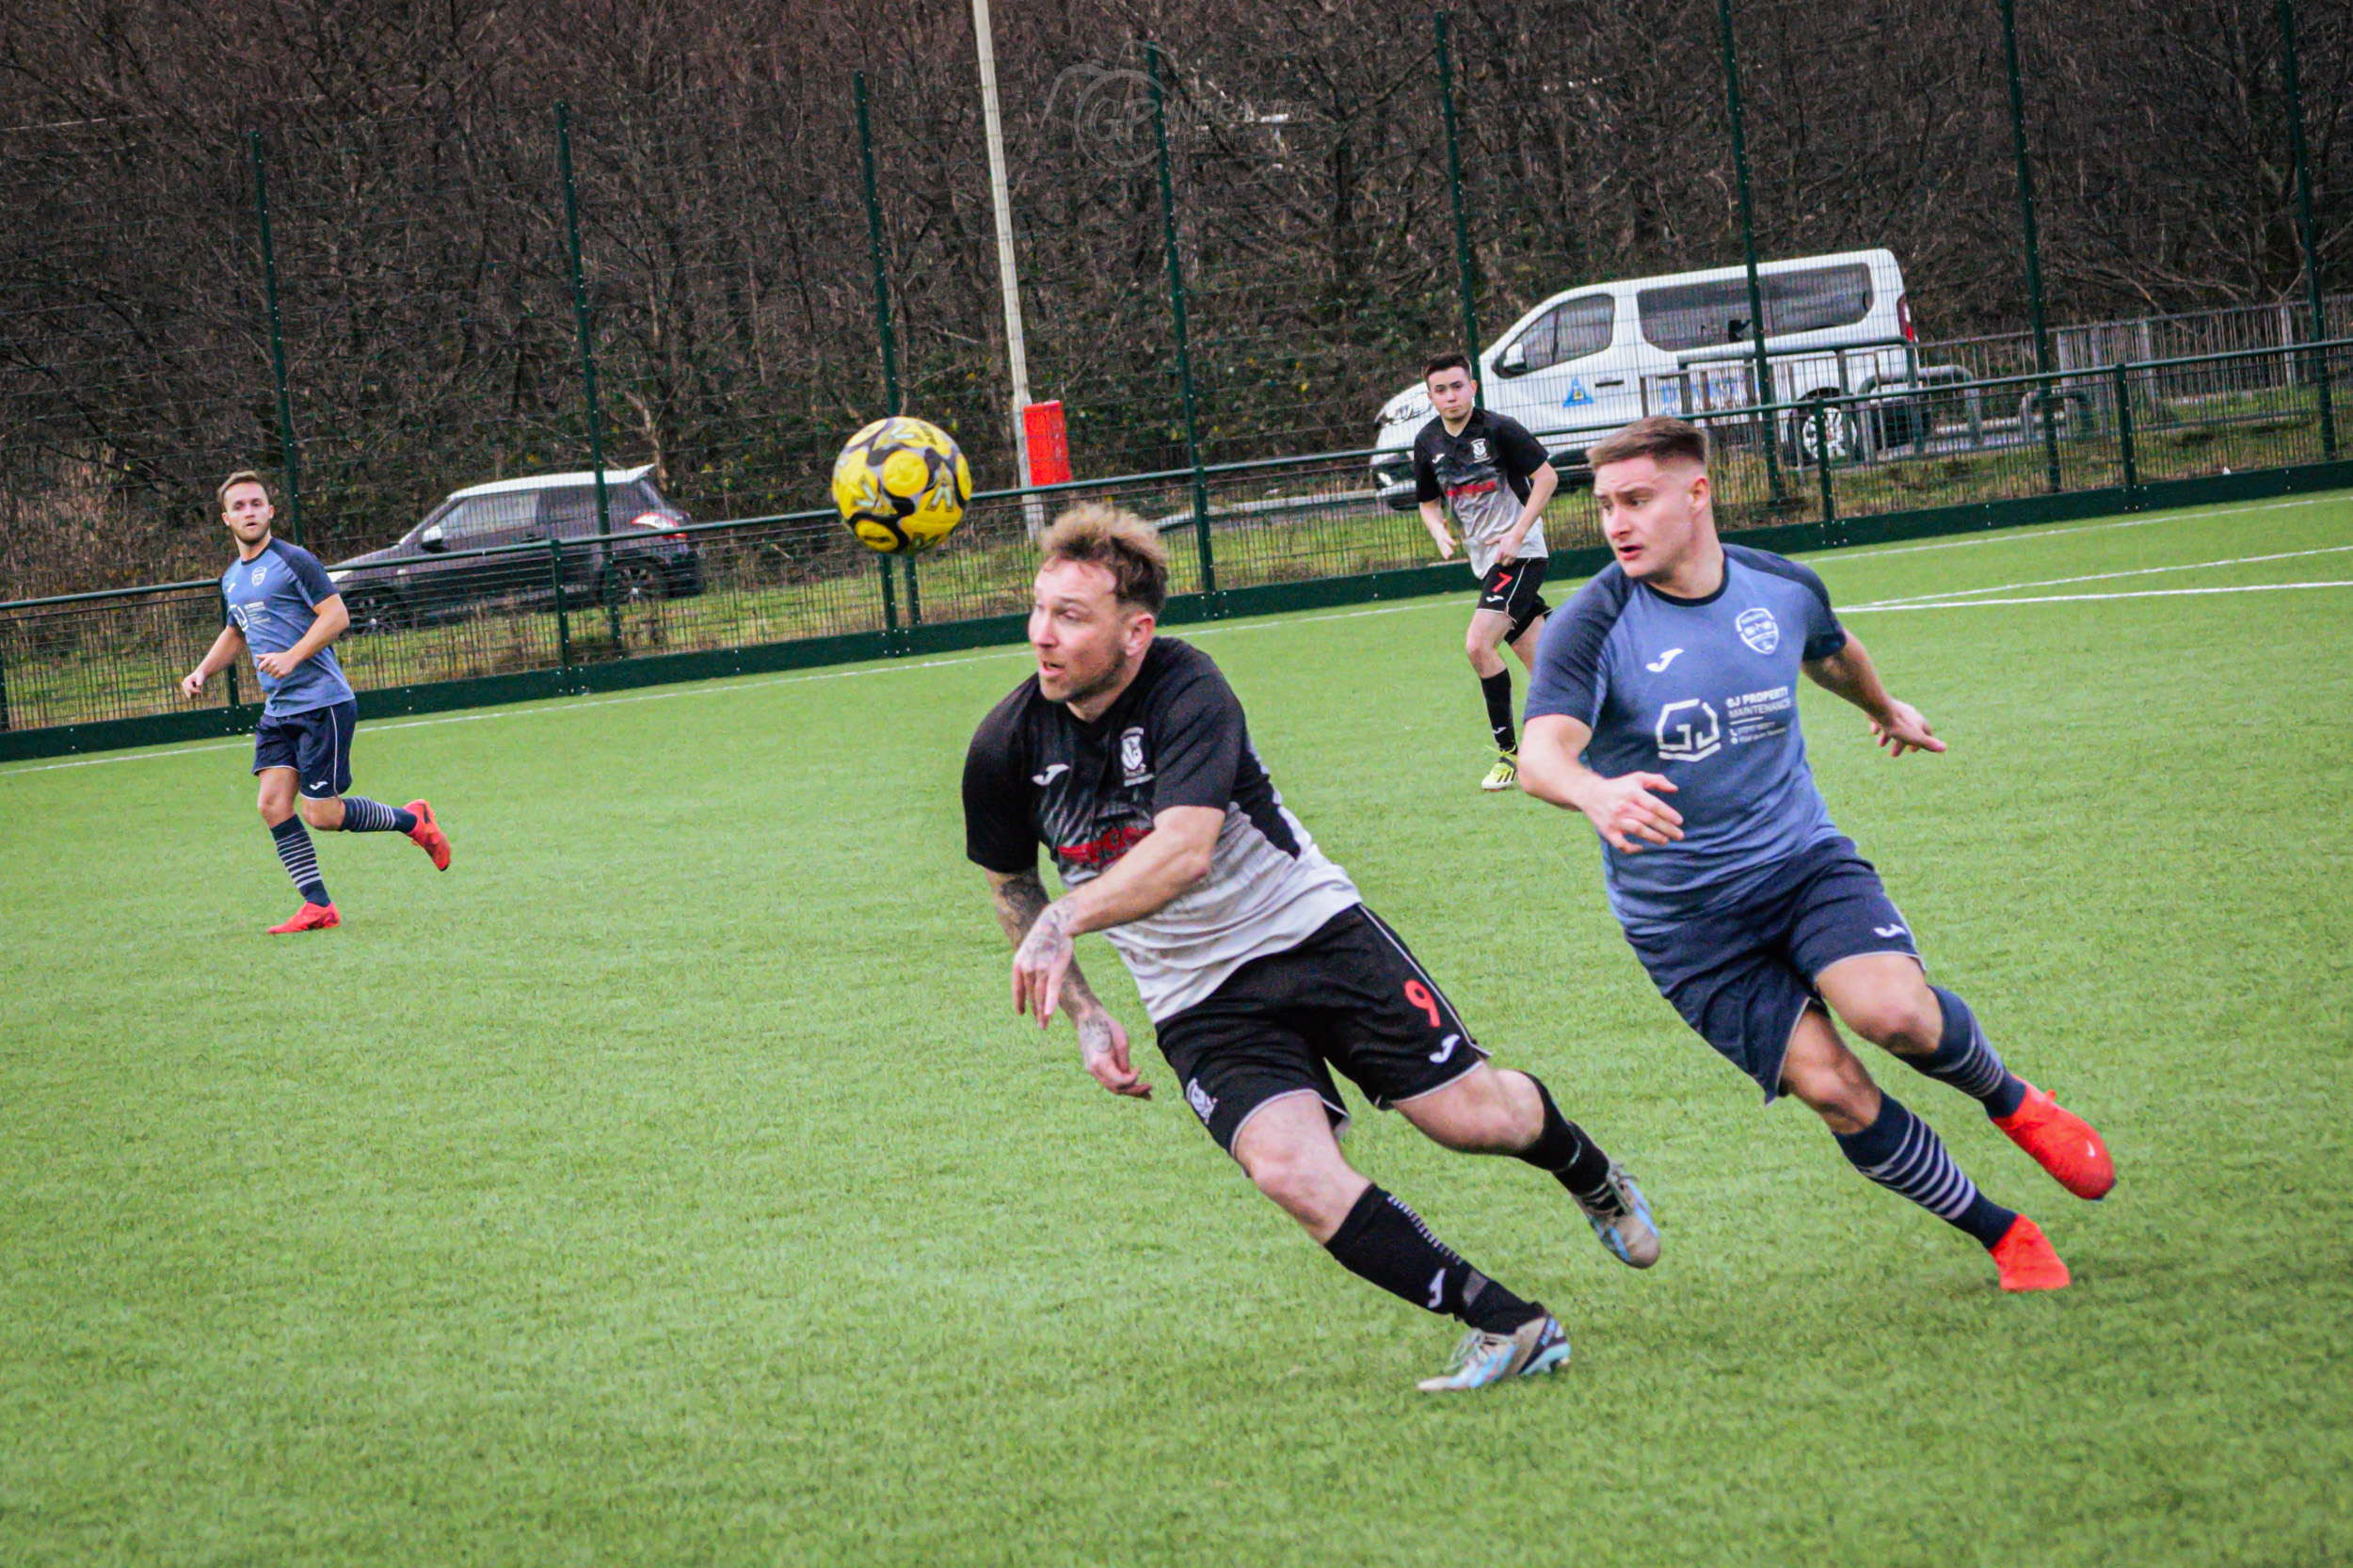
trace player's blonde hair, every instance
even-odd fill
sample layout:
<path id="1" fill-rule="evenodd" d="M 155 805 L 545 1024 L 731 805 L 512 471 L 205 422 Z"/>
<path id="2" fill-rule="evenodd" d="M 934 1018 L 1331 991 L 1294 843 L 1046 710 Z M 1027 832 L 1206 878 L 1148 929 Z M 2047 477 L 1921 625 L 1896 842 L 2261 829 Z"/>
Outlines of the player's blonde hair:
<path id="1" fill-rule="evenodd" d="M 1687 458 L 1706 467 L 1708 453 L 1707 436 L 1701 428 L 1682 420 L 1664 415 L 1644 417 L 1628 424 L 1589 448 L 1585 459 L 1590 469 L 1642 457 L 1663 462 L 1674 458 Z"/>
<path id="2" fill-rule="evenodd" d="M 239 485 L 249 484 L 261 487 L 274 507 L 274 497 L 266 482 L 260 473 L 249 470 L 240 470 L 231 473 L 217 488 L 216 500 L 224 516 L 227 511 L 227 495 L 230 489 Z"/>
<path id="3" fill-rule="evenodd" d="M 1168 553 L 1156 527 L 1135 514 L 1110 504 L 1090 502 L 1075 505 L 1063 512 L 1039 538 L 1043 566 L 1067 561 L 1101 566 L 1113 575 L 1115 599 L 1159 616 L 1167 597 Z"/>

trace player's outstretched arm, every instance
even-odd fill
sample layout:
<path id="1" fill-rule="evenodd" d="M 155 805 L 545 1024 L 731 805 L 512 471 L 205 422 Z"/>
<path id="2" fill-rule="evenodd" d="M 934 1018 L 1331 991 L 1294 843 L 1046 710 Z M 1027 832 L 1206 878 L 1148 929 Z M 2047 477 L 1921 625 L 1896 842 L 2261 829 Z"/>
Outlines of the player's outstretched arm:
<path id="1" fill-rule="evenodd" d="M 1896 757 L 1913 749 L 1940 753 L 1947 749 L 1916 709 L 1893 697 L 1884 685 L 1865 648 L 1849 632 L 1837 653 L 1804 664 L 1805 674 L 1818 685 L 1860 708 L 1868 717 L 1873 739 Z"/>
<path id="2" fill-rule="evenodd" d="M 181 694 L 190 701 L 198 698 L 211 677 L 232 663 L 245 647 L 245 638 L 234 624 L 225 626 L 200 663 L 180 683 Z"/>
<path id="3" fill-rule="evenodd" d="M 1083 1065 L 1108 1091 L 1149 1099 L 1152 1091 L 1131 1065 L 1128 1033 L 1097 999 L 1072 958 L 1067 961 L 1060 986 L 1078 1034 Z M 1035 869 L 1009 875 L 988 872 L 995 913 L 1010 942 L 1019 951 L 1050 902 Z M 1016 986 L 1016 1010 L 1024 999 Z"/>
<path id="4" fill-rule="evenodd" d="M 1590 727 L 1566 715 L 1547 714 L 1528 719 L 1521 737 L 1518 780 L 1523 791 L 1552 804 L 1581 811 L 1613 848 L 1629 855 L 1641 853 L 1643 844 L 1666 845 L 1683 838 L 1681 816 L 1658 795 L 1676 792 L 1677 787 L 1660 774 L 1636 773 L 1610 779 L 1587 767 L 1581 759 L 1592 733 Z"/>
<path id="5" fill-rule="evenodd" d="M 340 594 L 331 594 L 314 605 L 315 621 L 308 632 L 291 648 L 281 652 L 261 654 L 256 657 L 256 665 L 274 677 L 284 678 L 349 628 L 350 618 Z"/>

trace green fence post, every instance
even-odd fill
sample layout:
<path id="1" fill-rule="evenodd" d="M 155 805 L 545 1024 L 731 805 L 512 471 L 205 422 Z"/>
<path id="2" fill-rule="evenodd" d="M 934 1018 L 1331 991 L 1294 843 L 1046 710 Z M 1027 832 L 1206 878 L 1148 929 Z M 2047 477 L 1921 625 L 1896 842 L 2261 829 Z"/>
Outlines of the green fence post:
<path id="1" fill-rule="evenodd" d="M 290 541 L 299 546 L 302 538 L 299 477 L 283 345 L 264 161 L 259 131 L 248 133 L 263 265 L 268 338 L 271 359 Z"/>
<path id="2" fill-rule="evenodd" d="M 566 604 L 564 566 L 561 539 L 552 533 L 548 538 L 552 589 L 556 618 L 559 667 L 568 670 L 571 664 L 568 630 L 568 617 Z"/>
<path id="3" fill-rule="evenodd" d="M 1159 49 L 1147 43 L 1147 67 L 1157 147 L 1166 268 L 1175 332 L 1192 488 L 1195 536 L 1203 593 L 1214 615 L 1216 585 L 1204 468 L 1198 436 L 1196 398 L 1190 356 L 1185 288 L 1174 212 L 1174 191 Z"/>
<path id="4" fill-rule="evenodd" d="M 2324 342 L 2329 339 L 2315 238 L 2311 173 L 2304 134 L 2293 0 L 2280 0 L 2279 13 L 2283 49 L 2282 69 L 2289 120 L 2291 148 L 2298 193 L 2298 225 L 2311 314 L 2308 341 Z M 2314 374 L 2324 460 L 2333 460 L 2337 450 L 2328 350 L 2317 350 L 2311 357 Z"/>
<path id="5" fill-rule="evenodd" d="M 910 627 L 920 625 L 921 618 L 915 557 L 909 554 L 902 557 L 905 580 L 907 620 Z"/>
<path id="6" fill-rule="evenodd" d="M 608 536 L 612 534 L 601 436 L 600 401 L 585 289 L 575 181 L 568 131 L 568 103 L 556 104 L 557 142 L 566 216 L 570 281 L 580 359 L 582 363 L 599 536 Z M 621 642 L 617 605 L 609 590 L 605 595 L 610 634 L 616 651 Z"/>
<path id="7" fill-rule="evenodd" d="M 888 554 L 877 553 L 876 558 L 878 563 L 887 643 L 896 635 L 899 626 L 893 575 L 891 569 L 891 557 Z"/>
<path id="8" fill-rule="evenodd" d="M 9 728 L 8 696 L 6 675 L 6 638 L 0 635 L 0 732 L 6 732 Z"/>
<path id="9" fill-rule="evenodd" d="M 1830 401 L 1825 400 L 1817 405 L 1815 422 L 1817 465 L 1818 472 L 1823 523 L 1830 524 L 1836 520 L 1832 467 L 1832 455 L 1828 440 Z"/>
<path id="10" fill-rule="evenodd" d="M 1750 318 L 1748 328 L 1754 353 L 1759 440 L 1766 466 L 1771 501 L 1777 506 L 1785 500 L 1773 426 L 1777 402 L 1768 352 L 1754 234 L 1750 174 L 1745 147 L 1743 103 L 1739 86 L 1731 0 L 1719 0 L 1720 38 L 1740 216 Z"/>
<path id="11" fill-rule="evenodd" d="M 1458 278 L 1465 355 L 1470 361 L 1480 406 L 1483 408 L 1484 385 L 1480 372 L 1481 342 L 1477 308 L 1473 252 L 1469 243 L 1459 146 L 1459 130 L 1449 40 L 1449 16 L 1444 12 L 1435 12 L 1433 18 L 1448 160 L 1449 182 L 1458 265 Z"/>
<path id="12" fill-rule="evenodd" d="M 2137 488 L 2137 456 L 2131 403 L 2130 380 L 2126 364 L 2120 361 L 2113 371 L 2121 474 L 2128 510 L 2137 509 L 2137 499 L 2135 493 Z"/>
<path id="13" fill-rule="evenodd" d="M 901 411 L 898 368 L 887 271 L 884 259 L 882 221 L 878 200 L 871 130 L 868 86 L 863 71 L 854 72 L 853 81 L 873 286 L 876 327 L 881 351 L 886 395 L 886 414 L 896 415 Z"/>
<path id="14" fill-rule="evenodd" d="M 2016 34 L 2014 0 L 1998 0 L 2004 41 L 2030 314 L 2038 376 L 2051 375 L 2050 353 L 2030 154 L 2025 132 L 2023 81 Z M 2046 453 L 2048 485 L 2054 494 L 2063 487 L 2049 381 L 2039 382 L 2036 393 Z"/>

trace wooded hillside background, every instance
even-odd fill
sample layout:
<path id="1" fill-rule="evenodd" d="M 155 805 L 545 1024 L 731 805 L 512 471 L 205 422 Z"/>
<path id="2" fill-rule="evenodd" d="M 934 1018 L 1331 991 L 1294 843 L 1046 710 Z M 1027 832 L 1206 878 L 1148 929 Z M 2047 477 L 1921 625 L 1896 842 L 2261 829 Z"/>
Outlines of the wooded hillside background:
<path id="1" fill-rule="evenodd" d="M 1016 482 L 971 16 L 964 4 L 315 0 L 19 0 L 0 21 L 0 598 L 213 570 L 219 552 L 211 489 L 232 466 L 281 470 L 255 182 L 264 176 L 307 541 L 328 557 L 386 543 L 456 486 L 587 461 L 554 107 L 568 101 L 608 461 L 658 463 L 666 491 L 704 519 L 819 507 L 831 451 L 885 400 L 851 72 L 868 74 L 887 276 L 906 408 L 954 429 L 986 488 Z M 1165 51 L 1174 187 L 1208 461 L 1368 445 L 1377 408 L 1430 349 L 1461 342 L 1457 265 L 1431 13 L 1364 0 L 999 0 L 994 19 L 1034 396 L 1064 400 L 1082 477 L 1185 463 L 1144 43 Z M 2018 0 L 2045 272 L 2055 322 L 2300 299 L 2304 284 L 2274 0 Z M 1738 262 L 1741 248 L 1713 0 L 1472 2 L 1451 11 L 1476 292 L 1489 335 L 1543 295 L 1583 281 Z M 1898 254 L 1924 338 L 2016 331 L 2027 318 L 2008 98 L 1995 0 L 1736 0 L 1759 249 L 1766 258 L 1884 245 Z M 2297 0 L 2298 47 L 2326 284 L 2353 284 L 2353 5 Z"/>

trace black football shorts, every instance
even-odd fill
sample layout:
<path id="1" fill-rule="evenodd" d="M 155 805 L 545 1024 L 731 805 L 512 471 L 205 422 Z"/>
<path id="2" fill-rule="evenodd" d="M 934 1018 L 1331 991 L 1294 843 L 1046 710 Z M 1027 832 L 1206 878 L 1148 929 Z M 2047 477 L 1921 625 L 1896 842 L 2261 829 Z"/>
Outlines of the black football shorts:
<path id="1" fill-rule="evenodd" d="M 1394 932 L 1360 904 L 1335 917 L 1295 948 L 1245 962 L 1209 997 L 1157 1025 L 1158 1043 L 1196 1114 L 1218 1144 L 1231 1154 L 1237 1137 L 1255 1111 L 1279 1097 L 1314 1093 L 1337 1131 L 1349 1118 L 1331 1073 L 1337 1067 L 1381 1110 L 1434 1092 L 1462 1077 L 1486 1057 L 1443 994 Z"/>
<path id="2" fill-rule="evenodd" d="M 1481 581 L 1478 610 L 1501 613 L 1511 617 L 1506 642 L 1516 643 L 1536 621 L 1548 614 L 1551 608 L 1540 593 L 1548 561 L 1541 556 L 1497 563 Z"/>

